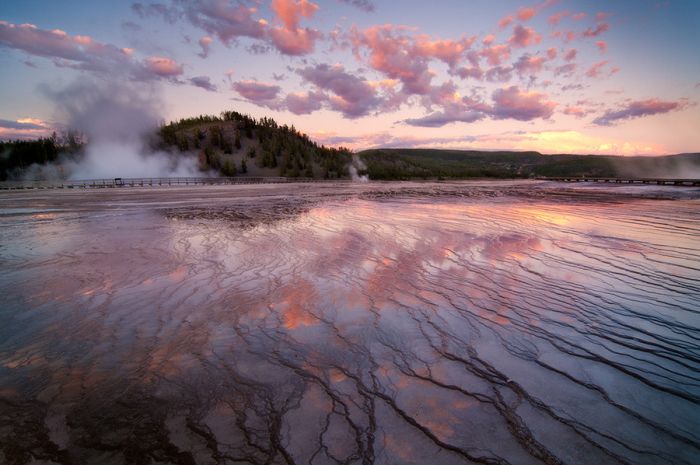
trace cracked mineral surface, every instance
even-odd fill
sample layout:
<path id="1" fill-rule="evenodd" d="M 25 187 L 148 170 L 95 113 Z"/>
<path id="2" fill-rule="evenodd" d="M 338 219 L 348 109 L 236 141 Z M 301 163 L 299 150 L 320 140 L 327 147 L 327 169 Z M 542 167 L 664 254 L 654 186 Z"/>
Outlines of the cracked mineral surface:
<path id="1" fill-rule="evenodd" d="M 0 464 L 514 464 L 694 464 L 700 456 L 700 194 L 693 188 L 575 186 L 543 182 L 467 182 L 459 183 L 329 183 L 211 187 L 6 192 L 0 196 Z"/>

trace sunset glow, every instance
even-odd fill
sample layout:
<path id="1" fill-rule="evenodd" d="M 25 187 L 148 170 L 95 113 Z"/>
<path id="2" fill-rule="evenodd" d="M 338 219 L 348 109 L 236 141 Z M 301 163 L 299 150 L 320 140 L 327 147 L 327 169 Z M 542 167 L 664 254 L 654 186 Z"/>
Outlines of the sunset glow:
<path id="1" fill-rule="evenodd" d="M 52 96 L 77 79 L 93 79 L 125 83 L 153 96 L 164 121 L 233 109 L 256 117 L 269 116 L 309 134 L 318 142 L 357 150 L 374 147 L 414 147 L 533 150 L 548 153 L 651 155 L 699 151 L 700 147 L 700 62 L 698 56 L 700 4 L 692 1 L 629 1 L 615 2 L 563 0 L 488 2 L 439 1 L 428 6 L 422 2 L 355 0 L 277 0 L 267 1 L 184 0 L 145 2 L 7 2 L 0 7 L 0 65 L 3 69 L 0 93 L 0 139 L 33 138 L 66 129 Z"/>

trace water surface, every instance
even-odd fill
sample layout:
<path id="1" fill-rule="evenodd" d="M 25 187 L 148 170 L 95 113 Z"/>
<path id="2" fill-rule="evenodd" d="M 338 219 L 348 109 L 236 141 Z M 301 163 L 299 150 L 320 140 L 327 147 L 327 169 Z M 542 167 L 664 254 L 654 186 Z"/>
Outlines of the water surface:
<path id="1" fill-rule="evenodd" d="M 0 195 L 0 463 L 273 463 L 685 464 L 697 463 L 700 449 L 700 203 L 697 189 L 575 189 L 544 183 L 457 183 L 223 187 L 212 188 L 10 193 Z"/>

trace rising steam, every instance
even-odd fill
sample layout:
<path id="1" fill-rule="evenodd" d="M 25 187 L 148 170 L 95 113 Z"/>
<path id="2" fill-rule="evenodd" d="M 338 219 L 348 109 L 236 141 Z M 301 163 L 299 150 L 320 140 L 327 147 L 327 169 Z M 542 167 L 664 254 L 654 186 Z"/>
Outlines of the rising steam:
<path id="1" fill-rule="evenodd" d="M 624 177 L 644 178 L 667 179 L 700 179 L 700 156 L 697 154 L 680 154 L 674 156 L 652 157 L 636 157 L 632 158 L 622 157 L 618 157 L 613 160 L 614 165 L 619 176 Z"/>
<path id="2" fill-rule="evenodd" d="M 45 93 L 55 102 L 58 120 L 66 127 L 83 133 L 87 138 L 86 154 L 79 162 L 69 161 L 62 163 L 66 175 L 71 179 L 92 179 L 122 177 L 148 177 L 193 176 L 198 174 L 196 157 L 153 150 L 149 147 L 148 138 L 153 135 L 161 120 L 162 104 L 153 88 L 137 87 L 120 83 L 96 81 L 81 79 L 60 90 L 44 89 Z"/>
<path id="3" fill-rule="evenodd" d="M 361 160 L 357 154 L 352 154 L 352 160 L 349 167 L 349 172 L 353 181 L 364 182 L 368 182 L 369 178 L 367 174 L 360 175 L 358 171 L 363 171 L 367 170 L 365 163 Z"/>

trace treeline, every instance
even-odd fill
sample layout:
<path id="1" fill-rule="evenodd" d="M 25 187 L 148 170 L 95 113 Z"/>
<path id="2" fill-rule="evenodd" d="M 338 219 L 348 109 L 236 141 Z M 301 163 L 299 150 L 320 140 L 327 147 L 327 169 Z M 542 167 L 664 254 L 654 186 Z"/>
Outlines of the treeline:
<path id="1" fill-rule="evenodd" d="M 62 157 L 73 157 L 80 154 L 84 144 L 83 139 L 78 133 L 70 132 L 59 136 L 54 132 L 51 137 L 28 140 L 20 140 L 0 141 L 0 180 L 4 181 L 22 172 L 34 164 L 41 165 L 57 162 Z"/>
<path id="2" fill-rule="evenodd" d="M 454 150 L 412 149 L 378 149 L 360 152 L 359 155 L 366 165 L 370 179 L 399 180 L 420 178 L 427 179 L 510 178 L 523 178 L 543 176 L 553 177 L 562 176 L 588 176 L 611 177 L 619 175 L 623 157 L 584 155 L 543 155 L 537 152 L 483 151 Z"/>
<path id="3" fill-rule="evenodd" d="M 158 132 L 159 137 L 155 142 L 157 148 L 168 150 L 175 148 L 182 152 L 196 151 L 199 156 L 200 169 L 214 169 L 227 176 L 246 174 L 253 170 L 290 177 L 310 177 L 330 179 L 348 176 L 348 168 L 351 158 L 351 152 L 344 148 L 330 148 L 318 144 L 292 126 L 278 124 L 274 119 L 265 117 L 258 119 L 233 111 L 223 111 L 220 116 L 202 115 L 197 117 L 182 119 L 161 126 Z"/>

